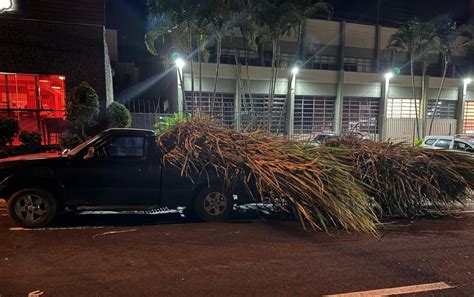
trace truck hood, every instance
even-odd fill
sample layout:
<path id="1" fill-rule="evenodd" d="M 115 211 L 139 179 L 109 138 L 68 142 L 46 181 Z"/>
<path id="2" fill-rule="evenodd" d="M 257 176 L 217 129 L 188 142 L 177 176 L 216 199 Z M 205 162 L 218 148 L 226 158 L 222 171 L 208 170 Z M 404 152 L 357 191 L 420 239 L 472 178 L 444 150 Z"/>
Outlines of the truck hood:
<path id="1" fill-rule="evenodd" d="M 34 154 L 18 156 L 1 159 L 0 160 L 0 164 L 5 163 L 15 162 L 30 161 L 37 160 L 54 159 L 65 158 L 62 156 L 57 152 L 55 153 L 46 153 Z"/>

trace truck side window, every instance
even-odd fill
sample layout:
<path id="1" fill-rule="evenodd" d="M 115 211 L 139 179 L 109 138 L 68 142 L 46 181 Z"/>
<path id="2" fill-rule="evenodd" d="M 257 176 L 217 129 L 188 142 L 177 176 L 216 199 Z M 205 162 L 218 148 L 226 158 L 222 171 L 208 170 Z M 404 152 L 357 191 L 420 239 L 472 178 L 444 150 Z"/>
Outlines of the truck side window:
<path id="1" fill-rule="evenodd" d="M 435 147 L 443 148 L 448 149 L 450 147 L 451 141 L 452 140 L 443 139 L 439 139 L 435 145 Z"/>
<path id="2" fill-rule="evenodd" d="M 124 158 L 128 157 L 133 158 L 140 158 L 144 157 L 145 153 L 145 138 L 141 136 L 117 136 L 112 139 L 110 143 L 106 146 L 106 150 L 109 157 L 116 158 Z"/>
<path id="3" fill-rule="evenodd" d="M 436 140 L 437 139 L 428 139 L 425 141 L 425 145 L 433 145 Z"/>
<path id="4" fill-rule="evenodd" d="M 454 145 L 454 149 L 464 151 L 467 149 L 472 148 L 469 145 L 459 141 L 455 141 Z"/>

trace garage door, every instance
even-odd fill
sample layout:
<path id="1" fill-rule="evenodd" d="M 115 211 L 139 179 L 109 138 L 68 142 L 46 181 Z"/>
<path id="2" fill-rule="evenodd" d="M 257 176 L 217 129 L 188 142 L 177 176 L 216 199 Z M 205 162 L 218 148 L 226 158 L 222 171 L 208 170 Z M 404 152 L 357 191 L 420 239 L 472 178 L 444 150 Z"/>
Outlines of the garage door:
<path id="1" fill-rule="evenodd" d="M 470 134 L 474 133 L 474 101 L 466 101 L 465 104 L 464 114 L 464 118 L 463 133 Z"/>
<path id="2" fill-rule="evenodd" d="M 332 131 L 335 111 L 335 97 L 313 96 L 295 96 L 294 123 L 294 133 L 298 135 L 309 135 L 313 133 L 324 131 Z"/>
<path id="3" fill-rule="evenodd" d="M 358 131 L 373 134 L 377 134 L 378 120 L 377 122 L 379 111 L 379 98 L 351 97 L 344 97 L 343 106 L 342 123 L 342 127 L 343 131 L 355 130 Z"/>

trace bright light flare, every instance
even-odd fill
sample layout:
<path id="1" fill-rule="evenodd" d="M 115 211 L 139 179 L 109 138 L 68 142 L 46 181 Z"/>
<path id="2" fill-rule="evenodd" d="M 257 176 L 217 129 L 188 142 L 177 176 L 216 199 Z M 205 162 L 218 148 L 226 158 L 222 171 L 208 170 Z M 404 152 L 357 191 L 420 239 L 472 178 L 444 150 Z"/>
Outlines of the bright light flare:
<path id="1" fill-rule="evenodd" d="M 183 59 L 181 58 L 177 58 L 175 61 L 175 65 L 180 69 L 182 69 L 185 65 L 185 63 Z"/>
<path id="2" fill-rule="evenodd" d="M 394 77 L 394 73 L 393 72 L 389 72 L 384 75 L 384 76 L 386 80 L 389 80 L 393 78 Z"/>
<path id="3" fill-rule="evenodd" d="M 293 75 L 297 75 L 300 69 L 298 69 L 300 68 L 296 66 L 292 68 L 291 72 Z"/>
<path id="4" fill-rule="evenodd" d="M 470 85 L 468 84 L 472 83 L 472 79 L 470 78 L 465 78 L 464 80 L 464 84 L 466 85 Z"/>

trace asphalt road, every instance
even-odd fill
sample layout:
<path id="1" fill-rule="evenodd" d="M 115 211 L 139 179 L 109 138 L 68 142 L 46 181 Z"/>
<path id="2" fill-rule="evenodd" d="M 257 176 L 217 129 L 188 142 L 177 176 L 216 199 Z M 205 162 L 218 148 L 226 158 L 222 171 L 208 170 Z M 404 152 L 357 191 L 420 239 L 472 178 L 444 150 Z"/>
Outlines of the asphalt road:
<path id="1" fill-rule="evenodd" d="M 74 216 L 60 217 L 50 229 L 26 230 L 12 226 L 5 214 L 5 208 L 0 204 L 0 296 L 26 296 L 35 290 L 38 294 L 29 296 L 319 296 L 376 290 L 375 295 L 422 291 L 402 296 L 474 296 L 474 212 L 466 212 L 455 218 L 390 221 L 382 229 L 382 238 L 379 240 L 370 236 L 343 232 L 328 234 L 320 232 L 304 232 L 296 222 L 269 220 L 248 217 L 224 223 L 200 223 L 182 219 L 176 216 Z M 366 294 L 339 296 L 370 296 Z"/>

